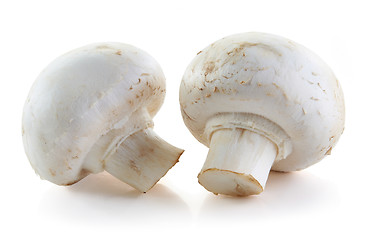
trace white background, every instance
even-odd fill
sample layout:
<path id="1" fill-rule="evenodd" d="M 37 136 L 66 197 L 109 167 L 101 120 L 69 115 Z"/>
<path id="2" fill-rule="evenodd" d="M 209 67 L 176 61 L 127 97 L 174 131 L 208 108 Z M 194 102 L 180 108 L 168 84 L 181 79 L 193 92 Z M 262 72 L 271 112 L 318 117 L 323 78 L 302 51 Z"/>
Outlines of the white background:
<path id="1" fill-rule="evenodd" d="M 369 48 L 368 13 L 363 1 L 231 1 L 93 1 L 6 1 L 0 0 L 0 23 L 1 123 L 0 128 L 1 158 L 0 239 L 21 239 L 32 237 L 39 239 L 130 239 L 134 238 L 177 239 L 187 238 L 196 239 L 234 238 L 319 239 L 327 238 L 368 239 L 368 217 L 369 213 L 368 178 L 369 157 L 366 152 L 369 132 L 368 95 L 369 81 L 367 73 Z M 271 173 L 264 192 L 260 195 L 247 198 L 233 198 L 213 195 L 197 184 L 197 176 L 207 155 L 207 148 L 196 141 L 183 124 L 179 109 L 178 91 L 182 75 L 187 65 L 198 52 L 209 44 L 227 35 L 249 31 L 269 32 L 287 37 L 306 46 L 322 57 L 331 67 L 340 81 L 345 94 L 346 108 L 346 130 L 332 154 L 321 162 L 303 171 L 287 174 Z M 38 74 L 50 61 L 67 51 L 93 42 L 116 41 L 132 44 L 150 53 L 161 65 L 167 77 L 167 94 L 165 102 L 155 119 L 155 131 L 170 143 L 186 150 L 177 165 L 147 194 L 141 194 L 127 185 L 106 174 L 90 176 L 70 187 L 61 187 L 39 179 L 32 169 L 24 153 L 21 137 L 21 123 L 22 107 L 31 85 Z"/>

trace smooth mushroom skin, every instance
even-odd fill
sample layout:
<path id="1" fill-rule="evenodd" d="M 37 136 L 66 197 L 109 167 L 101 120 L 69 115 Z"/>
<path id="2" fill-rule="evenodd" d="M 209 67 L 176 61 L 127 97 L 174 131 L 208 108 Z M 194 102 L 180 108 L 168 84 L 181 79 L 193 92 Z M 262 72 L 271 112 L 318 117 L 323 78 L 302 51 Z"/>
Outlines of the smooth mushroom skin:
<path id="1" fill-rule="evenodd" d="M 272 170 L 281 171 L 293 171 L 303 169 L 319 161 L 327 155 L 336 144 L 344 129 L 345 112 L 343 94 L 339 83 L 332 71 L 319 57 L 304 47 L 290 40 L 274 35 L 262 33 L 243 33 L 226 37 L 215 42 L 198 53 L 185 71 L 180 88 L 180 102 L 183 119 L 186 125 L 191 132 L 200 142 L 209 147 L 213 132 L 222 129 L 245 129 L 258 132 L 277 145 L 277 156 L 272 165 Z M 280 128 L 280 134 L 269 134 L 268 130 L 263 129 L 265 124 L 260 124 L 259 118 L 269 125 L 276 125 L 270 129 Z M 277 136 L 277 143 L 273 136 Z M 278 139 L 284 139 L 280 143 Z M 259 125 L 254 128 L 253 124 Z"/>
<path id="2" fill-rule="evenodd" d="M 95 173 L 107 170 L 117 177 L 144 192 L 151 188 L 177 161 L 183 150 L 174 147 L 160 139 L 152 130 L 153 124 L 152 119 L 160 108 L 163 102 L 165 94 L 165 77 L 158 63 L 147 53 L 133 46 L 121 43 L 95 43 L 69 52 L 56 59 L 43 70 L 34 83 L 24 106 L 22 132 L 25 151 L 32 166 L 40 177 L 59 185 L 67 185 L 75 183 L 90 173 Z M 123 151 L 127 151 L 133 153 L 124 159 L 118 154 Z M 148 162 L 153 165 L 160 166 L 157 170 L 148 168 Z M 155 144 L 156 150 L 151 148 L 150 144 Z"/>

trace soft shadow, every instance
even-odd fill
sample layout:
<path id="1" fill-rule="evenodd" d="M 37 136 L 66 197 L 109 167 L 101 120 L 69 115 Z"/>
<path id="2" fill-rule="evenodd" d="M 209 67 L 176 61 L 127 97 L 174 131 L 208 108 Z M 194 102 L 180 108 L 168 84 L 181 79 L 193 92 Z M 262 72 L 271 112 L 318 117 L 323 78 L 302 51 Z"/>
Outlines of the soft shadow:
<path id="1" fill-rule="evenodd" d="M 145 194 L 141 193 L 111 176 L 106 173 L 89 176 L 80 182 L 68 187 L 53 186 L 50 190 L 46 192 L 39 206 L 39 214 L 43 215 L 52 219 L 56 218 L 64 222 L 69 222 L 74 225 L 77 224 L 89 225 L 93 224 L 100 225 L 120 225 L 124 224 L 128 225 L 137 223 L 142 224 L 175 224 L 179 222 L 185 223 L 191 219 L 190 210 L 184 201 L 175 193 L 168 188 L 161 184 L 157 184 L 149 191 Z"/>
<path id="2" fill-rule="evenodd" d="M 275 172 L 271 172 L 264 192 L 256 196 L 242 197 L 216 196 L 211 194 L 205 199 L 200 212 L 200 218 L 205 218 L 208 220 L 232 221 L 234 219 L 240 219 L 252 221 L 256 219 L 264 219 L 272 217 L 279 218 L 283 216 L 293 215 L 303 213 L 311 213 L 315 211 L 323 211 L 338 205 L 339 201 L 339 196 L 336 185 L 326 180 L 321 179 L 307 172 L 281 173 Z"/>
<path id="3" fill-rule="evenodd" d="M 119 196 L 129 198 L 133 198 L 137 197 L 141 195 L 141 193 L 135 189 L 113 177 L 113 176 L 106 172 L 101 172 L 103 173 L 89 175 L 80 181 L 70 186 L 67 186 L 67 189 L 74 192 L 87 194 L 94 195 L 104 195 L 107 197 L 114 197 Z"/>

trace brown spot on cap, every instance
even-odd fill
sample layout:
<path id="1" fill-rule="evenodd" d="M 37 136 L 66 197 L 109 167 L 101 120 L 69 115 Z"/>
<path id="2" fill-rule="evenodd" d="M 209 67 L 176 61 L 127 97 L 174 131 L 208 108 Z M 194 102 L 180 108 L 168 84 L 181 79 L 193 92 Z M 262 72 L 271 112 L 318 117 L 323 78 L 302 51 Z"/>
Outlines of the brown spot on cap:
<path id="1" fill-rule="evenodd" d="M 331 153 L 332 147 L 329 147 L 325 154 L 326 155 L 331 155 Z"/>
<path id="2" fill-rule="evenodd" d="M 212 73 L 215 67 L 215 63 L 212 61 L 205 63 L 204 68 L 203 68 L 205 72 L 204 75 L 206 76 L 210 73 Z"/>

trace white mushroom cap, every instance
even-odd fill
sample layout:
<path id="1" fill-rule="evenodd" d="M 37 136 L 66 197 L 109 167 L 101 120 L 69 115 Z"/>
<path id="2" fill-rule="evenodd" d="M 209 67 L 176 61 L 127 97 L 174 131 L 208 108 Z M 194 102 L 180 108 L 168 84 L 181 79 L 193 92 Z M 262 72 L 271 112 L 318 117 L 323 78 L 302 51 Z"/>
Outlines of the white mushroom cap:
<path id="1" fill-rule="evenodd" d="M 102 171 L 112 164 L 108 157 L 114 156 L 125 142 L 131 142 L 126 139 L 136 133 L 152 136 L 155 142 L 160 140 L 150 130 L 153 126 L 151 118 L 156 114 L 163 102 L 165 94 L 165 77 L 158 63 L 147 53 L 130 45 L 119 43 L 96 43 L 74 50 L 56 59 L 40 74 L 32 87 L 24 107 L 23 120 L 23 138 L 25 150 L 31 164 L 37 173 L 43 178 L 59 185 L 67 185 L 76 182 L 88 174 Z M 152 180 L 154 185 L 177 160 L 183 151 L 169 145 L 164 147 L 175 152 L 172 161 L 158 179 Z M 137 153 L 143 152 L 150 147 L 142 143 L 145 149 L 136 149 Z M 131 176 L 122 177 L 115 176 L 126 182 Z M 135 166 L 131 163 L 133 170 L 143 170 Z M 143 178 L 144 173 L 140 172 L 136 177 Z M 151 184 L 141 189 L 143 191 L 152 186 Z"/>
<path id="2" fill-rule="evenodd" d="M 197 55 L 187 68 L 184 74 L 180 89 L 180 101 L 183 118 L 186 125 L 194 136 L 202 143 L 209 147 L 212 133 L 218 129 L 227 128 L 243 128 L 258 132 L 273 142 L 277 147 L 277 156 L 271 169 L 279 171 L 291 171 L 303 169 L 317 162 L 330 152 L 343 132 L 344 126 L 344 105 L 343 94 L 339 83 L 330 68 L 316 55 L 304 47 L 292 41 L 278 36 L 261 33 L 243 33 L 226 37 L 215 42 L 201 51 Z M 248 114 L 260 119 L 264 119 L 276 125 L 273 129 L 282 134 L 270 134 L 259 120 L 244 122 L 234 114 Z M 225 117 L 223 113 L 232 113 L 231 117 Z M 223 117 L 220 121 L 219 114 Z"/>

